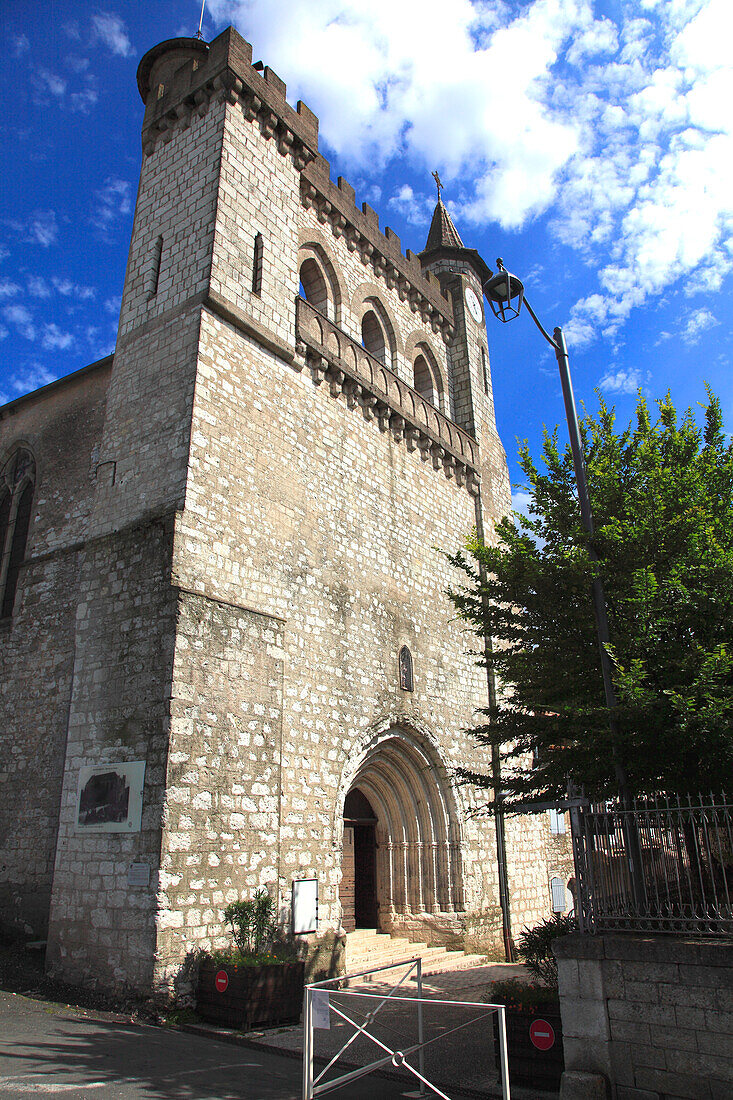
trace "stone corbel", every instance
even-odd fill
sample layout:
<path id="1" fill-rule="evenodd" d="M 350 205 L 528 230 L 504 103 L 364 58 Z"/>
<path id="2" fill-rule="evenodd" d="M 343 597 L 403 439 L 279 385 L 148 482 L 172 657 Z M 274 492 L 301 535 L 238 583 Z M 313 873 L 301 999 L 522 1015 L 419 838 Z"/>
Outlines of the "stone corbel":
<path id="1" fill-rule="evenodd" d="M 308 209 L 315 207 L 317 194 L 316 189 L 311 184 L 303 182 L 302 191 L 302 202 L 305 208 Z"/>
<path id="2" fill-rule="evenodd" d="M 385 431 L 388 429 L 392 411 L 389 406 L 389 405 L 382 401 L 377 400 L 376 407 L 376 415 L 379 425 L 381 431 Z"/>
<path id="3" fill-rule="evenodd" d="M 451 478 L 454 476 L 456 465 L 456 460 L 449 452 L 445 452 L 442 459 L 444 472 L 447 478 Z"/>
<path id="4" fill-rule="evenodd" d="M 325 375 L 328 364 L 323 357 L 312 352 L 308 356 L 307 361 L 312 373 L 313 381 L 315 385 L 320 385 Z"/>
<path id="5" fill-rule="evenodd" d="M 324 224 L 328 221 L 332 210 L 332 206 L 325 198 L 322 203 L 318 205 L 317 214 L 318 223 Z"/>
<path id="6" fill-rule="evenodd" d="M 292 157 L 294 166 L 298 171 L 302 171 L 314 158 L 314 154 L 309 151 L 302 143 L 296 141 L 292 148 Z"/>
<path id="7" fill-rule="evenodd" d="M 430 454 L 430 450 L 432 445 L 432 440 L 428 435 L 422 432 L 419 432 L 417 441 L 420 452 L 421 459 L 426 462 Z"/>
<path id="8" fill-rule="evenodd" d="M 359 242 L 360 236 L 355 227 L 348 224 L 345 233 L 345 237 L 348 249 L 351 252 L 355 251 Z"/>
<path id="9" fill-rule="evenodd" d="M 343 390 L 345 375 L 343 371 L 330 364 L 325 373 L 330 385 L 330 392 L 333 397 L 338 397 Z"/>
<path id="10" fill-rule="evenodd" d="M 359 394 L 360 388 L 359 383 L 352 379 L 347 378 L 343 383 L 342 390 L 346 398 L 347 408 L 354 409 L 359 403 Z"/>
<path id="11" fill-rule="evenodd" d="M 361 238 L 358 245 L 361 262 L 366 265 L 369 261 L 375 250 L 372 244 L 364 238 Z"/>
<path id="12" fill-rule="evenodd" d="M 403 417 L 397 413 L 393 413 L 390 418 L 389 424 L 393 437 L 397 443 L 401 442 L 404 437 L 405 421 Z"/>
<path id="13" fill-rule="evenodd" d="M 331 219 L 331 224 L 333 235 L 337 238 L 343 237 L 347 224 L 346 219 L 337 211 L 333 209 Z"/>
<path id="14" fill-rule="evenodd" d="M 250 91 L 242 103 L 242 108 L 243 114 L 246 120 L 251 122 L 257 117 L 262 107 L 262 102 L 258 96 Z"/>
<path id="15" fill-rule="evenodd" d="M 277 132 L 277 142 L 278 152 L 282 155 L 287 155 L 293 145 L 295 138 L 293 132 L 283 125 L 279 124 Z"/>
<path id="16" fill-rule="evenodd" d="M 390 290 L 394 289 L 398 286 L 400 275 L 391 263 L 386 263 L 385 270 L 385 280 L 387 285 Z"/>
<path id="17" fill-rule="evenodd" d="M 302 371 L 306 363 L 307 347 L 301 340 L 297 340 L 295 346 L 295 354 L 293 364 L 294 368 L 298 371 Z"/>
<path id="18" fill-rule="evenodd" d="M 446 453 L 444 448 L 439 443 L 433 443 L 430 449 L 430 453 L 432 460 L 433 468 L 438 471 L 442 466 Z"/>
<path id="19" fill-rule="evenodd" d="M 274 136 L 277 128 L 278 120 L 277 114 L 266 108 L 259 113 L 259 117 L 260 128 L 263 135 L 268 139 Z"/>
<path id="20" fill-rule="evenodd" d="M 194 98 L 196 114 L 200 118 L 204 118 L 208 110 L 210 96 L 206 89 L 204 87 L 195 93 Z"/>
<path id="21" fill-rule="evenodd" d="M 360 401 L 364 418 L 368 421 L 374 420 L 376 413 L 377 397 L 362 386 Z"/>
<path id="22" fill-rule="evenodd" d="M 386 260 L 381 254 L 375 251 L 372 258 L 372 261 L 374 272 L 377 277 L 381 277 L 385 273 L 386 265 Z"/>
<path id="23" fill-rule="evenodd" d="M 417 448 L 420 434 L 419 429 L 409 424 L 405 428 L 405 438 L 407 450 L 410 452 L 414 452 Z"/>

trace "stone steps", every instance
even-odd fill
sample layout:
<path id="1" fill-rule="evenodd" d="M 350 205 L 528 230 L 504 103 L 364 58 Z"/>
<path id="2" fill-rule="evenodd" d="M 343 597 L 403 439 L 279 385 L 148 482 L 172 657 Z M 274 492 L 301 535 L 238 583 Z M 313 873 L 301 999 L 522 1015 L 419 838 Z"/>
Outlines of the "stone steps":
<path id="1" fill-rule="evenodd" d="M 422 962 L 422 972 L 424 976 L 455 970 L 461 970 L 484 964 L 485 958 L 479 955 L 469 955 L 459 951 L 451 951 L 443 947 L 436 947 L 420 942 L 415 942 L 399 936 L 392 937 L 386 933 L 380 933 L 373 929 L 359 929 L 346 935 L 346 973 L 356 973 L 373 968 L 408 961 L 419 956 Z"/>

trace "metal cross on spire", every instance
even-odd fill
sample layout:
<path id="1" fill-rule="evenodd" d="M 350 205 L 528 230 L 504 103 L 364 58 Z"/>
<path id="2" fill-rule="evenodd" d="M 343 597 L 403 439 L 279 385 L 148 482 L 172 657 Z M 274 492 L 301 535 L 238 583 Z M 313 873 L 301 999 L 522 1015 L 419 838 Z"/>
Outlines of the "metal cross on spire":
<path id="1" fill-rule="evenodd" d="M 441 181 L 437 170 L 432 173 L 432 175 L 436 183 L 438 198 L 438 202 L 442 201 L 441 198 L 441 190 L 445 188 Z"/>

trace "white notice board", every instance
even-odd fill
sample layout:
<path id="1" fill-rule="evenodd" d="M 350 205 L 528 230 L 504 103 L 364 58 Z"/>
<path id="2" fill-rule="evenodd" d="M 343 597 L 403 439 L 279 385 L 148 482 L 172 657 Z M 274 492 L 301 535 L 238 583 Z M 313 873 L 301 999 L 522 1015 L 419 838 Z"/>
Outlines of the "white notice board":
<path id="1" fill-rule="evenodd" d="M 304 879 L 302 880 L 294 880 L 292 884 L 292 919 L 293 935 L 304 934 L 317 931 L 318 913 L 318 879 Z"/>

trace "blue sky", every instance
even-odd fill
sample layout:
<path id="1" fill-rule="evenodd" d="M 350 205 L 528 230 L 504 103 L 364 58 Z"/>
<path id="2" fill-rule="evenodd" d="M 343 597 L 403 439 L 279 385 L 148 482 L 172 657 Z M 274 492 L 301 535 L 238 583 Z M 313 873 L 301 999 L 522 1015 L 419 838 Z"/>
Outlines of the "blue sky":
<path id="1" fill-rule="evenodd" d="M 732 333 L 733 241 L 733 62 L 733 7 L 728 0 L 371 0 L 208 0 L 203 32 L 208 40 L 232 22 L 287 83 L 290 100 L 304 99 L 320 118 L 321 148 L 336 175 L 343 174 L 414 252 L 423 247 L 435 198 L 431 171 L 440 170 L 446 203 L 466 244 L 478 249 L 492 268 L 497 255 L 525 281 L 527 295 L 547 327 L 566 328 L 577 399 L 594 410 L 598 388 L 627 421 L 639 386 L 653 399 L 670 389 L 677 406 L 697 405 L 708 381 L 721 398 L 728 429 L 733 427 Z M 103 3 L 5 1 L 1 18 L 5 50 L 0 76 L 6 105 L 0 220 L 0 401 L 10 400 L 113 351 L 139 168 L 142 109 L 135 83 L 136 64 L 147 49 L 166 38 L 196 31 L 200 3 L 126 0 Z M 562 422 L 563 412 L 553 353 L 525 315 L 508 326 L 488 321 L 498 424 L 516 480 L 516 437 L 528 438 L 536 453 L 543 425 Z"/>

